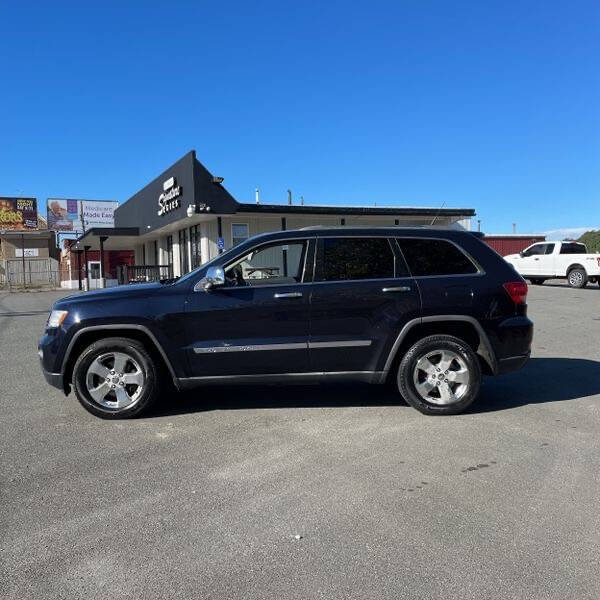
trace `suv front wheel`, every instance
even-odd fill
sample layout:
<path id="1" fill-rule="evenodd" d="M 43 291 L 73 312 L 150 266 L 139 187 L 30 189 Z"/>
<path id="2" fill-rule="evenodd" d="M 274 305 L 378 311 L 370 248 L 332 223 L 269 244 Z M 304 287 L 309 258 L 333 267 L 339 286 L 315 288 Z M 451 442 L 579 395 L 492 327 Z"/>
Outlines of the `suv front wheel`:
<path id="1" fill-rule="evenodd" d="M 403 357 L 398 368 L 397 383 L 401 394 L 409 404 L 424 414 L 433 415 L 442 415 L 457 414 L 465 410 L 477 397 L 481 381 L 481 370 L 479 361 L 473 350 L 465 341 L 451 335 L 431 335 L 416 342 Z"/>
<path id="2" fill-rule="evenodd" d="M 96 416 L 109 419 L 134 417 L 146 410 L 158 397 L 158 378 L 157 367 L 141 342 L 132 339 L 115 337 L 103 339 L 93 343 L 85 349 L 76 361 L 73 372 L 73 385 L 76 396 L 84 408 Z"/>

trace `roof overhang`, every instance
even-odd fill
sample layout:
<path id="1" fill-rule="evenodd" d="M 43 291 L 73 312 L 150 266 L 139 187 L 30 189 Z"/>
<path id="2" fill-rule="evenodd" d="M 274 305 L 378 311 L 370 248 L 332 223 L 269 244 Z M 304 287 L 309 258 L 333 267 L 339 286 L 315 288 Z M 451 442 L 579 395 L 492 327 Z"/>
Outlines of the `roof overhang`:
<path id="1" fill-rule="evenodd" d="M 319 215 L 356 215 L 389 216 L 440 216 L 471 217 L 476 215 L 474 208 L 441 208 L 419 207 L 377 207 L 343 206 L 293 205 L 279 205 L 267 204 L 239 203 L 237 211 L 241 213 L 267 213 L 290 214 Z"/>
<path id="2" fill-rule="evenodd" d="M 55 232 L 51 230 L 0 230 L 0 236 L 5 239 L 20 239 L 24 236 L 26 238 L 50 239 L 55 236 Z"/>
<path id="3" fill-rule="evenodd" d="M 83 235 L 77 238 L 71 246 L 72 250 L 84 250 L 86 246 L 91 250 L 99 250 L 101 238 L 103 238 L 103 246 L 105 250 L 133 250 L 136 244 L 139 244 L 139 227 L 119 227 L 117 228 L 93 228 L 89 230 Z"/>

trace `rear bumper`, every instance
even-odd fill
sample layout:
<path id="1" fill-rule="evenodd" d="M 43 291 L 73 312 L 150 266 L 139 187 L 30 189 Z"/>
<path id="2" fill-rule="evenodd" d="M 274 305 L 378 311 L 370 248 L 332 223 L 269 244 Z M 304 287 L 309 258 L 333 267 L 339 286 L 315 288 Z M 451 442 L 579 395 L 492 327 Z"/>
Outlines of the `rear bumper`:
<path id="1" fill-rule="evenodd" d="M 488 333 L 490 341 L 494 351 L 496 359 L 496 365 L 495 374 L 503 374 L 520 369 L 527 361 L 530 355 L 533 336 L 534 325 L 526 316 L 516 316 L 506 319 L 501 322 Z"/>

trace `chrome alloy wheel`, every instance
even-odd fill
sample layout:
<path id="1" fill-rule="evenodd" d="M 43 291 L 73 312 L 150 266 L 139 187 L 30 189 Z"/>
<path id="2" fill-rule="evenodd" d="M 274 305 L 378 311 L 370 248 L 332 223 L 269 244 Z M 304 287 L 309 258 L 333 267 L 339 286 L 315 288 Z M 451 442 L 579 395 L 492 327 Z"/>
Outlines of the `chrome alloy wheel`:
<path id="1" fill-rule="evenodd" d="M 569 277 L 569 282 L 573 287 L 581 286 L 583 282 L 583 275 L 581 271 L 577 270 L 574 270 L 570 272 Z"/>
<path id="2" fill-rule="evenodd" d="M 414 367 L 413 380 L 416 390 L 423 400 L 429 403 L 439 405 L 451 405 L 461 400 L 469 390 L 470 377 L 466 362 L 461 355 L 453 351 L 445 349 L 430 352 L 419 359 Z"/>
<path id="3" fill-rule="evenodd" d="M 104 408 L 121 410 L 133 406 L 139 399 L 144 388 L 145 376 L 138 362 L 128 354 L 121 352 L 109 352 L 96 357 L 87 370 L 86 379 L 87 391 L 95 402 Z"/>

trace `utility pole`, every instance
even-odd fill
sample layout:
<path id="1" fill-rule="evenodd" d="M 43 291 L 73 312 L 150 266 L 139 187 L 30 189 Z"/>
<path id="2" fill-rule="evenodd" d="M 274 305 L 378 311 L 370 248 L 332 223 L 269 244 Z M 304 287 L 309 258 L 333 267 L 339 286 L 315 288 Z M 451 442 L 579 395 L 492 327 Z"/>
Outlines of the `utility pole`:
<path id="1" fill-rule="evenodd" d="M 27 287 L 26 286 L 25 275 L 25 237 L 23 233 L 21 233 L 21 238 L 22 258 L 22 262 L 23 284 L 23 288 Z"/>
<path id="2" fill-rule="evenodd" d="M 85 235 L 85 225 L 83 207 L 83 203 L 84 202 L 80 201 L 80 218 L 82 229 L 82 235 Z"/>

